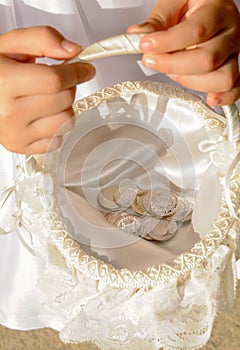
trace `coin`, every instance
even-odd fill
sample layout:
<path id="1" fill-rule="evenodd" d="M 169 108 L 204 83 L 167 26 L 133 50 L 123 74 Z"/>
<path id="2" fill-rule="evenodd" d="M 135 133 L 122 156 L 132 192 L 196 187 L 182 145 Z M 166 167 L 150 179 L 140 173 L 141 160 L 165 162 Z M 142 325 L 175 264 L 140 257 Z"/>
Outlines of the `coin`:
<path id="1" fill-rule="evenodd" d="M 125 187 L 119 186 L 115 192 L 114 193 L 114 199 L 117 204 L 121 207 L 126 208 L 131 207 L 136 197 L 137 193 L 142 192 L 136 187 Z"/>
<path id="2" fill-rule="evenodd" d="M 127 212 L 122 211 L 120 212 L 116 212 L 108 213 L 105 217 L 108 222 L 117 228 L 119 228 L 129 233 L 134 234 L 140 235 L 142 230 L 142 224 L 140 219 L 138 216 L 130 214 Z"/>
<path id="3" fill-rule="evenodd" d="M 142 239 L 143 238 L 146 240 L 150 241 L 154 241 L 156 239 L 151 238 L 149 235 L 149 234 L 148 234 L 143 237 L 142 235 Z"/>
<path id="4" fill-rule="evenodd" d="M 104 208 L 106 209 L 113 210 L 119 209 L 119 208 L 118 204 L 114 201 L 114 193 L 117 189 L 119 187 L 115 186 L 111 186 L 101 189 L 97 199 L 99 204 Z"/>
<path id="5" fill-rule="evenodd" d="M 171 220 L 172 221 L 165 219 L 161 219 L 158 224 L 149 234 L 150 237 L 157 241 L 165 241 L 169 240 L 174 237 L 177 231 L 178 227 L 176 222 Z"/>
<path id="6" fill-rule="evenodd" d="M 142 198 L 145 194 L 145 192 L 140 192 L 142 193 L 138 193 L 133 203 L 132 204 L 132 209 L 137 213 L 141 215 L 149 215 L 149 213 L 143 208 L 142 203 Z"/>
<path id="7" fill-rule="evenodd" d="M 148 237 L 152 240 L 152 238 L 148 235 L 149 233 L 149 232 L 153 231 L 153 229 L 158 225 L 159 221 L 160 220 L 150 216 L 145 216 L 141 218 L 142 230 L 141 235 L 143 238 L 147 238 Z"/>
<path id="8" fill-rule="evenodd" d="M 184 221 L 189 221 L 191 220 L 192 210 L 192 205 L 185 199 L 181 198 L 179 201 L 176 211 L 173 216 L 174 220 L 177 221 L 181 221 L 186 222 Z"/>
<path id="9" fill-rule="evenodd" d="M 172 192 L 163 190 L 153 190 L 155 191 L 150 191 L 146 193 L 142 199 L 142 205 L 145 210 L 149 213 L 156 216 L 161 217 L 170 216 L 174 214 L 176 210 L 178 203 L 178 198 L 176 194 Z"/>
<path id="10" fill-rule="evenodd" d="M 171 193 L 167 208 L 165 214 L 165 216 L 171 216 L 175 214 L 176 210 L 179 200 L 176 194 L 172 193 Z"/>
<path id="11" fill-rule="evenodd" d="M 188 195 L 183 198 L 193 207 L 193 206 L 195 202 L 195 200 L 194 196 L 192 196 Z"/>
<path id="12" fill-rule="evenodd" d="M 114 211 L 116 212 L 111 212 L 106 215 L 105 218 L 107 221 L 108 222 L 114 226 L 116 226 L 116 224 L 117 220 L 121 219 L 121 218 L 126 216 L 129 215 L 127 212 L 121 211 Z"/>
<path id="13" fill-rule="evenodd" d="M 123 216 L 116 220 L 115 224 L 117 228 L 120 228 L 125 231 L 132 234 L 136 234 L 139 236 L 141 233 L 142 229 L 142 225 L 141 221 L 139 217 L 135 215 L 128 214 L 125 216 Z"/>

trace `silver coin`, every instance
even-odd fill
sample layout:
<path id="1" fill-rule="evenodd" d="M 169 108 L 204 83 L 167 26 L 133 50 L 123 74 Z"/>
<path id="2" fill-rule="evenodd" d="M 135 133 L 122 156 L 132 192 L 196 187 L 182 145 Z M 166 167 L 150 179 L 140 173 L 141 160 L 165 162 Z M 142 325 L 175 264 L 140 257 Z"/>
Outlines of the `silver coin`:
<path id="1" fill-rule="evenodd" d="M 159 221 L 160 220 L 153 217 L 149 216 L 145 216 L 141 218 L 142 228 L 141 236 L 144 238 L 146 238 L 148 236 L 149 232 L 153 231 L 156 226 L 158 225 Z M 151 240 L 153 239 L 151 238 L 150 238 Z"/>
<path id="2" fill-rule="evenodd" d="M 116 211 L 114 212 L 108 213 L 105 217 L 106 221 L 113 225 L 114 226 L 116 226 L 117 221 L 122 218 L 130 214 L 126 213 L 128 212 L 120 211 Z"/>
<path id="3" fill-rule="evenodd" d="M 195 200 L 194 196 L 191 196 L 189 195 L 182 198 L 187 201 L 193 208 L 195 201 Z"/>
<path id="4" fill-rule="evenodd" d="M 110 210 L 119 209 L 119 207 L 117 203 L 115 202 L 114 197 L 114 193 L 117 189 L 119 187 L 115 186 L 111 186 L 101 189 L 97 199 L 99 204 L 104 208 Z"/>
<path id="5" fill-rule="evenodd" d="M 170 234 L 174 234 L 175 235 L 179 227 L 178 223 L 176 222 L 172 219 L 170 221 L 169 232 Z"/>
<path id="6" fill-rule="evenodd" d="M 174 193 L 171 192 L 170 197 L 168 204 L 167 209 L 165 213 L 165 216 L 169 216 L 169 217 L 174 215 L 176 211 L 177 206 L 179 201 L 178 196 Z"/>
<path id="7" fill-rule="evenodd" d="M 114 193 L 114 199 L 118 206 L 125 208 L 131 207 L 133 203 L 136 198 L 137 193 L 141 192 L 140 191 L 137 187 L 125 187 L 119 186 L 115 192 Z"/>
<path id="8" fill-rule="evenodd" d="M 192 205 L 185 199 L 181 198 L 179 201 L 176 211 L 173 216 L 173 219 L 176 221 L 183 221 L 181 222 L 189 221 L 191 220 L 192 210 Z"/>
<path id="9" fill-rule="evenodd" d="M 161 219 L 163 220 L 159 220 L 159 222 L 157 226 L 150 232 L 149 231 L 149 236 L 152 238 L 157 241 L 165 241 L 169 240 L 174 237 L 177 231 L 178 227 L 176 222 L 175 221 L 171 221 L 166 219 Z"/>
<path id="10" fill-rule="evenodd" d="M 192 209 L 186 216 L 184 219 L 184 222 L 191 221 L 192 219 Z"/>
<path id="11" fill-rule="evenodd" d="M 116 212 L 108 213 L 105 217 L 108 222 L 117 228 L 119 228 L 129 233 L 134 234 L 140 235 L 142 230 L 142 224 L 140 219 L 138 216 L 130 214 L 127 212 L 121 211 L 123 212 Z"/>
<path id="12" fill-rule="evenodd" d="M 125 231 L 129 233 L 134 234 L 139 236 L 141 234 L 142 230 L 142 225 L 141 221 L 139 217 L 135 215 L 128 214 L 125 216 L 123 216 L 116 220 L 115 225 L 118 228 L 120 228 Z"/>
<path id="13" fill-rule="evenodd" d="M 178 198 L 176 194 L 172 192 L 163 190 L 154 190 L 156 191 L 151 191 L 144 195 L 143 199 L 142 200 L 142 204 L 144 209 L 151 214 L 160 217 L 171 216 L 175 213 L 178 203 Z"/>
<path id="14" fill-rule="evenodd" d="M 151 241 L 155 241 L 155 239 L 151 238 L 149 235 L 149 234 L 146 235 L 141 237 L 144 238 L 146 240 Z"/>
<path id="15" fill-rule="evenodd" d="M 138 193 L 134 201 L 131 206 L 133 210 L 137 213 L 141 215 L 149 215 L 149 214 L 145 209 L 142 204 L 142 199 L 145 194 L 145 192 L 140 192 L 142 193 Z"/>

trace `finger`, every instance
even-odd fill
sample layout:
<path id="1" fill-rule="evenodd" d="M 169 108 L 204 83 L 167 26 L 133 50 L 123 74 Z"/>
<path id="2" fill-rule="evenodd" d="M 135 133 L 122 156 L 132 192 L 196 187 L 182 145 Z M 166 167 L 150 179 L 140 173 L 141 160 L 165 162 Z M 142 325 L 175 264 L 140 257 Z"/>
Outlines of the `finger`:
<path id="1" fill-rule="evenodd" d="M 166 30 L 146 35 L 141 41 L 140 48 L 143 53 L 149 52 L 154 53 L 163 53 L 172 52 L 185 49 L 190 46 L 204 42 L 212 37 L 222 29 L 225 28 L 224 13 L 219 8 L 205 5 L 200 8 L 187 19 L 177 24 Z M 214 18 L 218 18 L 218 20 L 214 20 Z M 209 15 L 205 16 L 207 12 Z"/>
<path id="2" fill-rule="evenodd" d="M 22 54 L 8 54 L 4 56 L 6 57 L 19 62 L 31 63 L 35 63 L 35 57 L 31 56 L 32 55 Z"/>
<path id="3" fill-rule="evenodd" d="M 26 137 L 28 140 L 28 145 L 39 140 L 48 138 L 52 138 L 56 136 L 62 135 L 67 132 L 71 130 L 74 126 L 74 113 L 72 108 L 70 108 L 55 115 L 54 115 L 39 119 L 32 123 L 28 128 L 28 136 Z"/>
<path id="4" fill-rule="evenodd" d="M 148 16 L 146 21 L 141 25 L 146 27 L 151 25 L 154 29 L 154 31 L 168 28 L 178 22 L 179 13 L 181 13 L 185 6 L 185 2 L 184 1 L 174 0 L 167 0 L 169 1 L 162 0 L 158 0 L 155 5 L 153 9 Z"/>
<path id="5" fill-rule="evenodd" d="M 144 23 L 140 24 L 136 24 L 128 27 L 127 32 L 130 33 L 137 33 L 141 32 L 145 33 L 149 33 L 165 29 L 177 23 L 178 17 L 178 13 L 181 12 L 181 9 L 185 4 L 176 0 L 167 0 L 169 1 L 162 0 L 158 0 L 155 6 Z"/>
<path id="6" fill-rule="evenodd" d="M 74 103 L 76 88 L 69 88 L 71 89 L 64 90 L 57 93 L 50 94 L 36 95 L 26 96 L 20 97 L 16 100 L 15 105 L 16 111 L 17 109 L 19 115 L 22 115 L 22 120 L 23 118 L 26 126 L 27 126 L 34 122 L 40 118 L 42 118 L 59 113 L 72 107 L 73 101 Z"/>
<path id="7" fill-rule="evenodd" d="M 80 46 L 65 39 L 58 31 L 51 27 L 47 26 L 34 26 L 36 27 L 16 29 L 9 32 L 1 36 L 0 37 L 0 53 L 11 57 L 12 53 L 13 55 L 20 54 L 27 57 L 29 56 L 40 57 L 49 57 L 57 59 L 67 59 L 71 57 L 76 56 L 81 50 Z"/>
<path id="8" fill-rule="evenodd" d="M 204 74 L 194 75 L 168 75 L 172 80 L 176 81 L 186 87 L 192 89 L 204 92 L 222 92 L 227 91 L 232 89 L 235 83 L 238 76 L 238 64 L 235 58 L 230 58 L 225 64 L 218 69 L 212 72 Z"/>
<path id="9" fill-rule="evenodd" d="M 45 139 L 42 139 L 34 142 L 26 147 L 23 151 L 24 152 L 19 152 L 17 153 L 32 154 L 41 154 L 51 152 L 58 149 L 62 144 L 62 140 L 63 140 L 62 136 L 57 136 L 57 137 Z"/>
<path id="10" fill-rule="evenodd" d="M 223 93 L 208 93 L 207 98 L 207 103 L 212 106 L 218 106 L 229 105 L 233 103 L 239 99 L 240 97 L 240 72 L 237 80 L 233 88 L 230 90 Z"/>
<path id="11" fill-rule="evenodd" d="M 144 55 L 142 59 L 144 64 L 147 68 L 153 69 L 159 71 L 163 73 L 172 74 L 182 74 L 180 75 L 188 74 L 190 75 L 210 72 L 216 69 L 221 66 L 236 49 L 232 44 L 231 38 L 229 37 L 230 33 L 229 34 L 225 34 L 215 37 L 203 44 L 196 47 L 196 48 L 187 50 L 179 51 L 172 53 L 157 55 L 150 55 L 148 54 Z M 221 49 L 225 46 L 225 50 Z"/>
<path id="12" fill-rule="evenodd" d="M 12 62 L 12 67 L 8 68 L 8 74 L 5 73 L 5 88 L 9 88 L 11 95 L 16 96 L 32 95 L 54 93 L 70 88 L 87 81 L 93 78 L 95 74 L 95 69 L 91 64 L 76 62 L 78 63 L 48 66 L 41 64 L 29 64 Z M 2 69 L 4 72 L 4 68 L 2 64 Z M 1 78 L 4 82 L 4 77 Z"/>
<path id="13" fill-rule="evenodd" d="M 127 28 L 127 33 L 131 34 L 134 33 L 151 33 L 155 31 L 156 31 L 156 29 L 154 25 L 150 23 L 146 22 L 145 22 L 141 24 L 136 24 L 132 25 Z M 161 29 L 164 29 L 164 25 L 163 28 Z M 159 27 L 158 31 L 160 29 Z"/>

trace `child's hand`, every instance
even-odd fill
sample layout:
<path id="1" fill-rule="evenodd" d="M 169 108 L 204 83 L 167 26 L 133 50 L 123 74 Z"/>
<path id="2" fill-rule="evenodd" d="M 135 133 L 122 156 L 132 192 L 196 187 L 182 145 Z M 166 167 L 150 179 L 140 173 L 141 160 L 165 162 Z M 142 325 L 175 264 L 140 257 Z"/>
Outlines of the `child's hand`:
<path id="1" fill-rule="evenodd" d="M 30 154 L 47 152 L 49 145 L 51 150 L 58 148 L 61 144 L 62 134 L 72 128 L 74 122 L 72 106 L 75 96 L 75 86 L 92 78 L 95 74 L 94 67 L 89 64 L 77 63 L 48 66 L 44 64 L 35 64 L 35 57 L 48 57 L 60 60 L 67 60 L 77 55 L 81 50 L 80 46 L 67 41 L 55 29 L 48 27 L 33 27 L 24 29 L 17 29 L 0 36 L 0 144 L 12 152 Z"/>
<path id="2" fill-rule="evenodd" d="M 135 25 L 128 28 L 128 33 L 139 32 L 153 33 L 146 36 L 141 42 L 141 50 L 144 54 L 143 59 L 143 63 L 149 68 L 165 73 L 174 80 L 189 88 L 206 92 L 212 92 L 208 96 L 208 103 L 214 105 L 220 105 L 229 104 L 240 98 L 240 79 L 237 80 L 238 76 L 238 53 L 240 46 L 240 18 L 238 10 L 233 0 L 158 0 L 155 7 L 143 25 Z"/>

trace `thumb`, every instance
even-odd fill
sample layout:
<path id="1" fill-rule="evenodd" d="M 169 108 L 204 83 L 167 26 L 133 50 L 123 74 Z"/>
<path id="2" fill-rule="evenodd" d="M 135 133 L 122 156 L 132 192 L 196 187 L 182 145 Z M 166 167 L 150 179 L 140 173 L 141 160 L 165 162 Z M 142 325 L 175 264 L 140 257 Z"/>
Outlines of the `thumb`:
<path id="1" fill-rule="evenodd" d="M 176 24 L 178 21 L 181 11 L 186 5 L 186 1 L 178 0 L 158 0 L 155 6 L 149 15 L 144 23 L 128 27 L 127 32 L 130 33 L 149 33 L 166 29 Z"/>
<path id="2" fill-rule="evenodd" d="M 31 58 L 32 57 L 47 57 L 55 59 L 68 59 L 78 55 L 82 48 L 78 45 L 65 39 L 57 30 L 51 27 L 45 26 L 37 26 L 35 27 L 16 29 L 11 31 L 1 36 L 0 37 L 0 54 L 7 56 L 14 59 L 18 59 L 22 60 Z"/>

